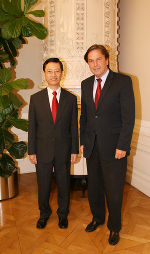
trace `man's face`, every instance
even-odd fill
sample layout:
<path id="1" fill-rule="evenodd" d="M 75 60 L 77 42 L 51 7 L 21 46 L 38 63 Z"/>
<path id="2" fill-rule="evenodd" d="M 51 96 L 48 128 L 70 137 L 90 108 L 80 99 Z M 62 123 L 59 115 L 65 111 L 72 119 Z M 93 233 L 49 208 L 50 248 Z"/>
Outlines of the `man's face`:
<path id="1" fill-rule="evenodd" d="M 95 49 L 90 52 L 89 51 L 88 58 L 88 64 L 91 71 L 97 78 L 101 78 L 106 72 L 108 69 L 108 59 L 106 59 L 104 55 L 100 52 L 102 51 L 98 49 Z"/>
<path id="2" fill-rule="evenodd" d="M 47 82 L 49 87 L 53 89 L 57 89 L 60 85 L 60 83 L 62 75 L 62 71 L 59 63 L 51 62 L 47 64 L 45 68 L 44 75 L 45 73 L 45 78 Z"/>

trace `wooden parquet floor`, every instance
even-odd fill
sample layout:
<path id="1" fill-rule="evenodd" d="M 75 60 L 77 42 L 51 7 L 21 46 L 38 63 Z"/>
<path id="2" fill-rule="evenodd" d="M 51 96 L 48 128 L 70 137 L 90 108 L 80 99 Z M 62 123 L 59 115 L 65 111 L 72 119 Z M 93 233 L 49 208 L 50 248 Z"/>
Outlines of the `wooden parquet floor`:
<path id="1" fill-rule="evenodd" d="M 123 205 L 123 227 L 120 234 L 120 242 L 115 246 L 110 246 L 108 243 L 109 232 L 106 226 L 106 224 L 100 227 L 94 232 L 90 233 L 86 233 L 85 230 L 86 225 L 91 221 L 91 215 L 87 198 L 87 192 L 85 198 L 81 198 L 81 190 L 75 190 L 71 191 L 71 199 L 69 219 L 69 225 L 68 229 L 60 229 L 58 226 L 58 219 L 56 214 L 57 206 L 57 190 L 54 184 L 52 189 L 51 204 L 53 212 L 46 228 L 41 230 L 36 228 L 36 222 L 39 216 L 39 212 L 37 206 L 37 192 L 36 177 L 35 172 L 31 174 L 20 175 L 19 180 L 19 186 L 20 192 L 18 196 L 12 199 L 0 202 L 0 253 L 3 254 L 82 254 L 150 254 L 150 198 L 146 196 L 128 184 L 125 185 Z"/>

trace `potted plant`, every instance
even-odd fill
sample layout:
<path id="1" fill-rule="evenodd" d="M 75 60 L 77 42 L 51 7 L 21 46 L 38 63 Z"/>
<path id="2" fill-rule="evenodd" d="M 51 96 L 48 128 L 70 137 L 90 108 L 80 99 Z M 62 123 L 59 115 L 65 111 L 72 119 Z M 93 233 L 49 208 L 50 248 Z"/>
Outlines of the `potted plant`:
<path id="1" fill-rule="evenodd" d="M 26 131 L 28 130 L 28 121 L 20 118 L 20 110 L 23 105 L 23 101 L 17 93 L 17 90 L 23 89 L 27 89 L 28 85 L 27 80 L 22 78 L 15 80 L 12 79 L 12 71 L 14 71 L 14 67 L 16 62 L 16 58 L 18 54 L 18 50 L 26 41 L 25 37 L 35 36 L 39 39 L 44 39 L 47 34 L 47 30 L 41 23 L 37 22 L 30 18 L 30 14 L 36 17 L 44 17 L 44 10 L 29 10 L 32 6 L 38 2 L 38 0 L 25 0 L 24 3 L 23 10 L 21 4 L 23 0 L 0 0 L 0 200 L 10 198 L 16 195 L 18 190 L 17 177 L 17 166 L 16 159 L 20 159 L 23 158 L 27 150 L 27 144 L 22 141 L 18 141 L 18 138 L 16 134 L 12 132 L 12 127 L 14 127 Z M 10 68 L 5 68 L 5 63 L 10 63 Z"/>
<path id="2" fill-rule="evenodd" d="M 16 167 L 15 159 L 23 158 L 27 150 L 27 146 L 25 142 L 21 141 L 19 143 L 17 136 L 11 131 L 11 127 L 13 126 L 22 130 L 27 131 L 28 127 L 28 121 L 23 119 L 19 119 L 19 109 L 23 103 L 21 101 L 14 92 L 14 90 L 26 89 L 28 86 L 28 82 L 24 79 L 19 79 L 11 82 L 12 75 L 11 70 L 7 69 L 8 68 L 4 68 L 0 70 L 0 176 L 6 179 L 0 179 L 2 190 L 1 188 L 0 199 L 4 199 L 11 196 L 16 194 L 17 190 L 17 186 L 13 187 L 11 182 L 10 189 L 14 189 L 9 193 L 11 191 L 5 191 L 5 186 L 8 186 L 9 177 L 16 181 L 17 174 Z"/>

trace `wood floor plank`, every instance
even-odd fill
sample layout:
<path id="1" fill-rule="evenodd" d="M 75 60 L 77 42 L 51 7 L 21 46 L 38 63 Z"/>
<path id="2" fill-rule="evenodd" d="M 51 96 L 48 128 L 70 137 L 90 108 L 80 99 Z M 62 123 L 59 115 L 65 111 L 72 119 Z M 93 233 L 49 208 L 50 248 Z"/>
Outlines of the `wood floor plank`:
<path id="1" fill-rule="evenodd" d="M 57 209 L 57 189 L 54 182 L 52 189 L 52 194 L 50 200 L 52 208 L 52 214 L 45 229 L 41 230 L 36 228 L 36 223 L 38 219 L 39 215 L 37 200 L 37 193 L 36 174 L 34 173 L 21 175 L 19 177 L 19 195 L 12 199 L 0 202 L 0 254 L 64 254 L 144 254 L 150 254 L 150 198 L 145 195 L 128 184 L 125 184 L 122 213 L 123 224 L 120 236 L 120 242 L 115 246 L 110 246 L 108 243 L 109 232 L 107 228 L 106 223 L 98 228 L 97 230 L 91 233 L 86 233 L 85 228 L 92 218 L 87 197 L 87 190 L 85 193 L 85 198 L 82 198 L 81 190 L 72 190 L 71 195 L 69 221 L 69 227 L 65 230 L 58 228 L 58 217 L 56 213 Z M 108 216 L 108 212 L 106 209 L 106 217 Z"/>

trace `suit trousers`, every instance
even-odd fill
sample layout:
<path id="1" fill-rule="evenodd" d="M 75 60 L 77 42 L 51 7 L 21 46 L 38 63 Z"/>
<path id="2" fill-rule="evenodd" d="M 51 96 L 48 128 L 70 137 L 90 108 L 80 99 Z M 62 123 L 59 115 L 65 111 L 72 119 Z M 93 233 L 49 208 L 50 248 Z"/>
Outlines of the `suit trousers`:
<path id="1" fill-rule="evenodd" d="M 95 142 L 91 156 L 87 159 L 88 181 L 88 196 L 90 208 L 92 213 L 93 217 L 97 222 L 104 223 L 105 219 L 105 193 L 106 195 L 106 199 L 108 208 L 108 212 L 109 212 L 107 225 L 109 230 L 111 230 L 115 232 L 119 232 L 121 228 L 121 211 L 123 195 L 123 191 L 125 180 L 127 164 L 127 158 L 118 159 L 104 160 L 102 158 L 99 147 L 98 148 L 97 138 L 95 138 Z"/>
<path id="2" fill-rule="evenodd" d="M 69 211 L 70 191 L 70 160 L 66 161 L 68 162 L 63 162 L 57 158 L 52 161 L 48 163 L 38 162 L 36 166 L 37 179 L 38 187 L 38 201 L 40 213 L 40 218 L 46 218 L 50 216 L 52 212 L 49 201 L 50 197 L 51 188 L 51 184 L 53 172 L 53 168 L 54 168 L 56 183 L 58 191 L 57 202 L 58 200 L 58 207 L 57 212 L 58 216 L 63 218 L 68 216 Z"/>

